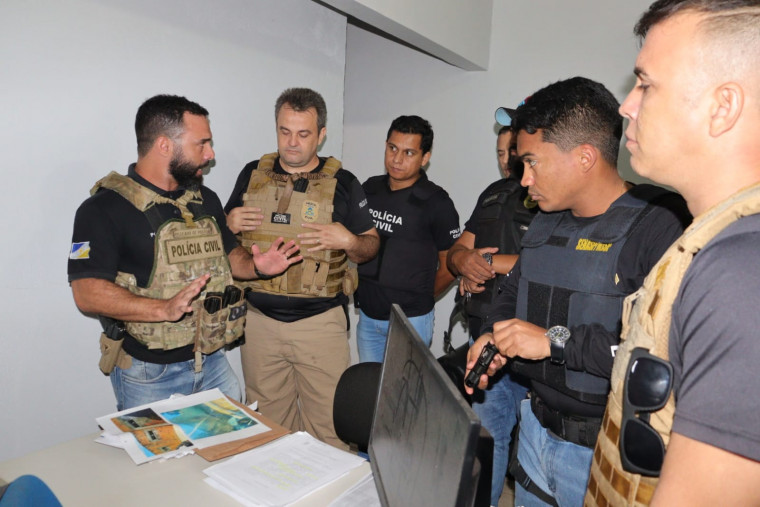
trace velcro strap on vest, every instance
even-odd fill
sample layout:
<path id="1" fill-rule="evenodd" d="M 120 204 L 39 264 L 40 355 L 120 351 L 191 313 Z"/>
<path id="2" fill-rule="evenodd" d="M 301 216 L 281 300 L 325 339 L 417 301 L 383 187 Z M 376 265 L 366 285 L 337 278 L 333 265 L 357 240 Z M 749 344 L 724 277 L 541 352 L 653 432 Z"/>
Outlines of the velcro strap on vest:
<path id="1" fill-rule="evenodd" d="M 585 447 L 593 448 L 595 444 L 601 425 L 601 418 L 586 418 L 564 415 L 558 411 L 554 410 L 547 406 L 535 393 L 531 393 L 531 407 L 532 411 L 542 426 L 553 433 L 560 438 Z"/>
<path id="2" fill-rule="evenodd" d="M 278 204 L 278 213 L 282 214 L 287 212 L 292 194 L 294 189 L 294 184 L 292 178 L 288 178 L 286 182 L 285 189 L 283 194 L 280 198 Z"/>
<path id="3" fill-rule="evenodd" d="M 318 267 L 318 263 L 313 259 L 303 259 L 303 267 L 301 271 L 301 280 L 303 287 L 311 292 L 313 288 L 314 282 Z"/>

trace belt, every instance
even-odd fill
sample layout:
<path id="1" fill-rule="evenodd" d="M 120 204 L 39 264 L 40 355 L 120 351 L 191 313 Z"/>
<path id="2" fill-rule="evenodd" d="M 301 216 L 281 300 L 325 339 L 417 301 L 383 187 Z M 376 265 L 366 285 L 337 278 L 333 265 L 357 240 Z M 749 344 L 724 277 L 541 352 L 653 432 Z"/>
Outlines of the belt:
<path id="1" fill-rule="evenodd" d="M 601 418 L 586 418 L 574 416 L 567 416 L 556 410 L 550 408 L 533 392 L 531 392 L 531 408 L 533 413 L 542 426 L 560 438 L 585 447 L 594 448 L 601 425 Z"/>

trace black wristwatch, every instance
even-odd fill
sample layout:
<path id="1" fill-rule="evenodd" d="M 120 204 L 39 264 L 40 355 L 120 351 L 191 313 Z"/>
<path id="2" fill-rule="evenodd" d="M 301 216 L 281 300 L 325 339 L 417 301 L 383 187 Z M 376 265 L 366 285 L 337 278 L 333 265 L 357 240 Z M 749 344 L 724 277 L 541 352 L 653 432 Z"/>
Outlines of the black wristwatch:
<path id="1" fill-rule="evenodd" d="M 257 279 L 262 280 L 268 280 L 273 278 L 278 275 L 267 275 L 262 273 L 258 270 L 257 266 L 254 265 L 254 271 L 257 277 Z"/>
<path id="2" fill-rule="evenodd" d="M 546 335 L 549 339 L 551 352 L 550 359 L 553 364 L 565 364 L 564 352 L 565 344 L 571 338 L 571 333 L 567 327 L 558 325 L 552 327 L 547 330 Z"/>

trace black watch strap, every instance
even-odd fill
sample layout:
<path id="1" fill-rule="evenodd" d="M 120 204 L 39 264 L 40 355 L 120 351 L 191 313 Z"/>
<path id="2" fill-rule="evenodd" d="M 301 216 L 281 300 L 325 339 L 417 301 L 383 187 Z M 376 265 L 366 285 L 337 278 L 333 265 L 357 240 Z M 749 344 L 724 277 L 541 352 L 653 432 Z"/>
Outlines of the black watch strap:
<path id="1" fill-rule="evenodd" d="M 556 343 L 550 340 L 550 348 L 551 352 L 550 359 L 552 363 L 561 365 L 565 363 L 564 350 L 566 342 L 560 343 Z"/>
<path id="2" fill-rule="evenodd" d="M 268 280 L 273 278 L 277 275 L 267 275 L 262 273 L 258 270 L 257 266 L 254 266 L 254 271 L 257 277 L 257 279 L 262 280 Z"/>

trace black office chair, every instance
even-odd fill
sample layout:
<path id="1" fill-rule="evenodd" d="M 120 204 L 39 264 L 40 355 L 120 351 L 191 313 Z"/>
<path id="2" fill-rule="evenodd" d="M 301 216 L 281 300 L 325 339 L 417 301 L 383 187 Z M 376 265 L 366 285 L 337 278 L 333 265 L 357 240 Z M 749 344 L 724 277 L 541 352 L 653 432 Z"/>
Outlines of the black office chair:
<path id="1" fill-rule="evenodd" d="M 382 363 L 370 362 L 356 364 L 348 368 L 342 375 L 336 388 L 333 411 L 334 424 L 337 436 L 347 444 L 355 444 L 360 452 L 366 453 L 367 451 L 380 381 Z"/>

